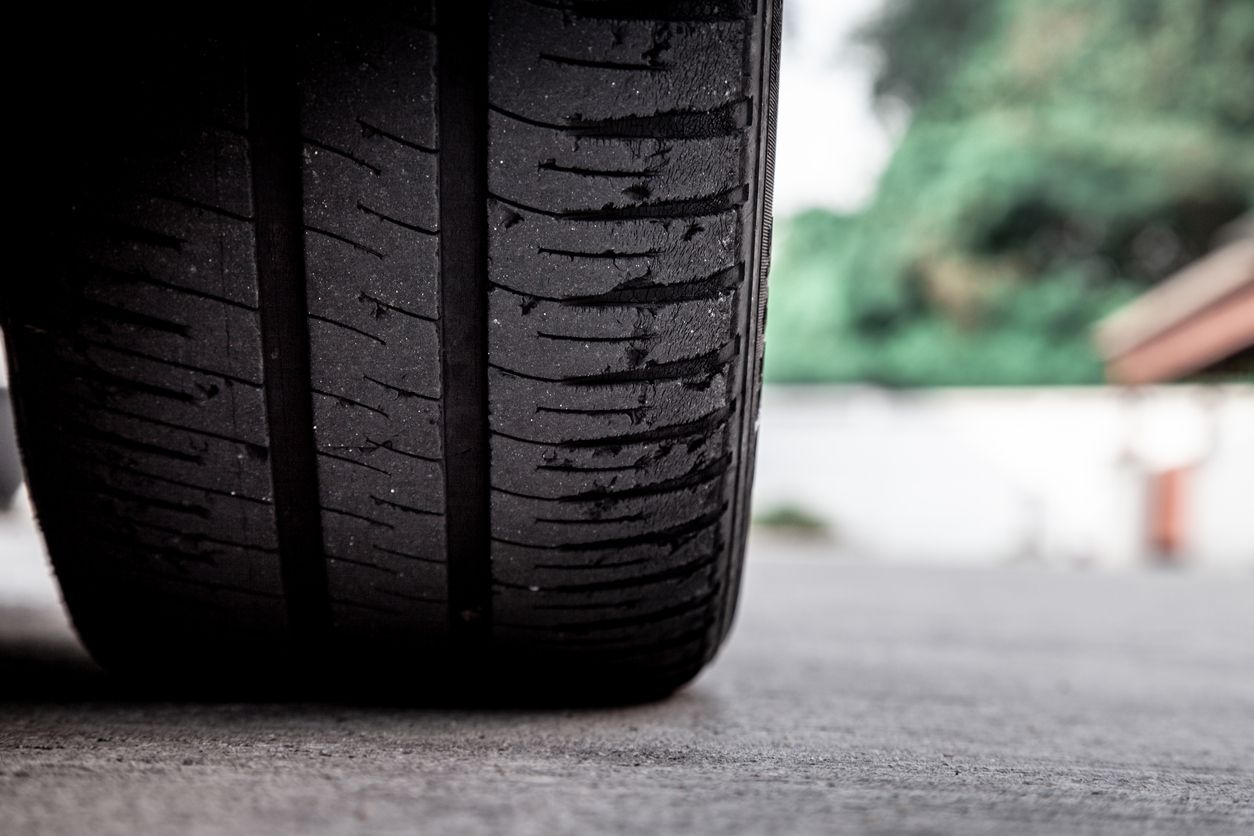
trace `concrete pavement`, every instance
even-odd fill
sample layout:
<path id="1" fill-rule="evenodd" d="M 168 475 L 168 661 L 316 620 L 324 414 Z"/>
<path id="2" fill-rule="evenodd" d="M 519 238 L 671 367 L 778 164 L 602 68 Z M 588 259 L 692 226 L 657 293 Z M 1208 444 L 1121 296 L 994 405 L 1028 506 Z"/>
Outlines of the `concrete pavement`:
<path id="1" fill-rule="evenodd" d="M 458 833 L 581 834 L 602 833 L 1103 834 L 1254 833 L 1254 578 L 1177 574 L 1078 574 L 1019 568 L 917 569 L 869 565 L 760 541 L 753 548 L 739 623 L 728 650 L 699 681 L 667 702 L 636 707 L 577 711 L 461 711 L 316 705 L 177 704 L 121 701 L 109 695 L 45 596 L 0 596 L 0 829 L 5 833 Z"/>

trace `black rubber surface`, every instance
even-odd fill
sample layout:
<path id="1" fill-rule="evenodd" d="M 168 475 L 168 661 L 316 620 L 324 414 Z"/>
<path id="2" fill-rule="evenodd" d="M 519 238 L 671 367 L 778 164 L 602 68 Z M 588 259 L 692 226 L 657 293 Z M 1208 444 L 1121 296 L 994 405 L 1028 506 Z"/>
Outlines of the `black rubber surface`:
<path id="1" fill-rule="evenodd" d="M 59 173 L 42 190 L 47 273 L 6 293 L 5 316 L 21 439 L 36 506 L 75 624 L 102 662 L 138 671 L 309 668 L 367 660 L 398 681 L 450 664 L 469 682 L 522 669 L 574 687 L 664 689 L 688 680 L 713 654 L 730 625 L 743 550 L 760 370 L 778 12 L 744 0 L 495 0 L 485 5 L 440 0 L 313 15 L 286 28 L 197 19 L 156 31 L 111 18 L 68 40 L 79 74 L 44 105 Z M 70 129 L 79 122 L 110 127 L 82 150 Z"/>

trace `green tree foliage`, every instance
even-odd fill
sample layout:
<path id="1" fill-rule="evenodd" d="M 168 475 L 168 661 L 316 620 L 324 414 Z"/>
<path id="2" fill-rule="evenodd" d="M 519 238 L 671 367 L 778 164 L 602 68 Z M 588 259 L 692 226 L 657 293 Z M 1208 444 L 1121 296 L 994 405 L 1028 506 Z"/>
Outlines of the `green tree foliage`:
<path id="1" fill-rule="evenodd" d="M 980 0 L 976 3 L 897 0 L 865 36 L 883 52 L 877 94 L 913 106 L 911 124 L 868 209 L 848 218 L 814 210 L 781 224 L 773 272 L 767 358 L 767 377 L 780 381 L 876 381 L 891 385 L 1086 383 L 1101 380 L 1101 366 L 1089 343 L 1093 321 L 1212 248 L 1216 232 L 1254 206 L 1254 1 L 1234 0 Z M 960 29 L 943 34 L 944 50 L 928 41 L 940 9 L 954 9 Z"/>
<path id="2" fill-rule="evenodd" d="M 987 33 L 990 17 L 984 13 L 989 5 L 988 0 L 946 0 L 942 2 L 921 2 L 917 0 L 890 0 L 880 17 L 865 29 L 859 40 L 871 46 L 883 57 L 874 85 L 874 96 L 882 102 L 898 102 L 914 108 L 934 99 L 945 90 L 960 63 L 955 57 L 967 54 Z"/>

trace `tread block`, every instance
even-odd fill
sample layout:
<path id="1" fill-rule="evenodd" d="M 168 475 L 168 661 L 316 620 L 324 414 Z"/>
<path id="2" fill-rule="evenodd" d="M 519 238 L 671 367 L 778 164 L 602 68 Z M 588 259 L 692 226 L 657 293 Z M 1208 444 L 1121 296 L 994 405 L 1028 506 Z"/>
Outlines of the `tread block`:
<path id="1" fill-rule="evenodd" d="M 582 18 L 559 8 L 546 9 L 526 0 L 502 0 L 492 3 L 491 44 L 493 59 L 490 100 L 501 107 L 549 122 L 604 120 L 676 110 L 705 111 L 744 97 L 746 80 L 744 47 L 751 27 L 742 19 L 688 23 L 679 21 Z M 531 94 L 542 89 L 545 95 Z"/>
<path id="2" fill-rule="evenodd" d="M 434 34 L 420 4 L 401 14 L 386 5 L 341 11 L 309 33 L 302 47 L 302 168 L 312 387 L 322 528 L 333 624 L 341 638 L 394 635 L 434 640 L 446 632 L 447 610 L 439 325 L 438 146 Z"/>

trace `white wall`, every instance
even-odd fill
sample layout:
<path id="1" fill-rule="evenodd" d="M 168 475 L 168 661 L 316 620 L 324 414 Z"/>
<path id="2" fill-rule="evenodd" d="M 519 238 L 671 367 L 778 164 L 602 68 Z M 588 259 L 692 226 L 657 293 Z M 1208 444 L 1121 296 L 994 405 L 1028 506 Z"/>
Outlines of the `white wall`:
<path id="1" fill-rule="evenodd" d="M 880 559 L 982 563 L 1035 559 L 1072 564 L 1134 565 L 1145 560 L 1146 470 L 1200 460 L 1188 509 L 1190 562 L 1200 566 L 1254 568 L 1254 386 L 1205 389 L 1190 387 L 1155 388 L 1135 393 L 1111 388 L 942 390 L 894 393 L 870 388 L 767 388 L 764 394 L 754 504 L 758 511 L 792 505 L 820 515 L 831 524 L 837 543 L 851 554 Z"/>

